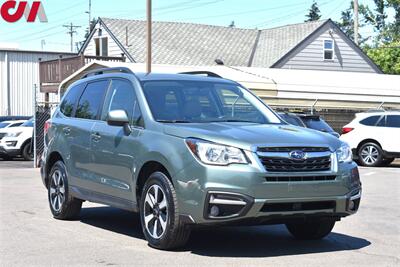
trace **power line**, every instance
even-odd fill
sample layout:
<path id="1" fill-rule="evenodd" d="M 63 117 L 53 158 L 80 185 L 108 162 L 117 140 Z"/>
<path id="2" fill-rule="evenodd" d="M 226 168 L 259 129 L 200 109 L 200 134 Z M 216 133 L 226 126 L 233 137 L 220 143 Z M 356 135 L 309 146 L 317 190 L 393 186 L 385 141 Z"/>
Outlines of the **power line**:
<path id="1" fill-rule="evenodd" d="M 71 43 L 71 52 L 73 52 L 73 38 L 74 34 L 75 34 L 78 32 L 74 30 L 81 27 L 82 26 L 73 25 L 72 21 L 69 25 L 63 25 L 63 27 L 67 28 L 70 30 L 66 33 L 70 35 Z"/>

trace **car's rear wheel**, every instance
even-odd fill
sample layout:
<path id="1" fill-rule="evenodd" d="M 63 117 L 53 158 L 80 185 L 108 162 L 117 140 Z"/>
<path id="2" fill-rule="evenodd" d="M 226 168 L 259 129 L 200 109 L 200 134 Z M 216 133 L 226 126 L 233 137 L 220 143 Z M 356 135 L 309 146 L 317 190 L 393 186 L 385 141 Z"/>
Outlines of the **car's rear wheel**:
<path id="1" fill-rule="evenodd" d="M 52 213 L 54 218 L 64 220 L 68 220 L 77 219 L 79 216 L 82 204 L 82 201 L 73 197 L 69 194 L 68 182 L 66 168 L 62 161 L 57 161 L 52 167 L 49 175 L 48 184 L 48 198 L 50 209 Z"/>
<path id="2" fill-rule="evenodd" d="M 141 197 L 140 206 L 140 214 L 141 222 L 144 234 L 150 246 L 160 249 L 174 249 L 185 245 L 190 235 L 190 228 L 181 221 L 179 217 L 178 204 L 175 190 L 171 182 L 165 174 L 161 172 L 156 172 L 151 174 L 144 186 Z"/>
<path id="3" fill-rule="evenodd" d="M 291 223 L 285 224 L 288 230 L 296 239 L 305 240 L 314 240 L 321 239 L 327 236 L 332 230 L 335 224 L 335 221 L 330 219 L 321 219 L 319 220 L 311 221 L 307 222 Z"/>
<path id="4" fill-rule="evenodd" d="M 30 161 L 32 161 L 34 158 L 34 153 L 32 147 L 32 145 L 30 141 L 29 141 L 23 146 L 22 151 L 22 156 L 25 160 Z"/>
<path id="5" fill-rule="evenodd" d="M 376 167 L 381 165 L 383 160 L 383 152 L 381 148 L 378 144 L 371 142 L 369 142 L 362 145 L 361 146 L 358 150 L 359 163 L 364 166 L 372 167 Z"/>

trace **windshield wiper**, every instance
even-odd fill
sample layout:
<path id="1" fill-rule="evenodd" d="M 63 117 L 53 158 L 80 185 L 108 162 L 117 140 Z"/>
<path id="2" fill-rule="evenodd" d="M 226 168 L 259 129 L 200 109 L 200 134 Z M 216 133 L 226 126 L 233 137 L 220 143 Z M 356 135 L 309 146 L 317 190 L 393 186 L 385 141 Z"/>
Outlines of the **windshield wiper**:
<path id="1" fill-rule="evenodd" d="M 157 122 L 164 123 L 191 123 L 191 121 L 183 120 L 156 120 Z"/>
<path id="2" fill-rule="evenodd" d="M 222 119 L 224 120 L 220 120 L 210 121 L 213 122 L 243 122 L 250 123 L 261 124 L 263 123 L 252 121 L 247 120 L 231 119 Z"/>

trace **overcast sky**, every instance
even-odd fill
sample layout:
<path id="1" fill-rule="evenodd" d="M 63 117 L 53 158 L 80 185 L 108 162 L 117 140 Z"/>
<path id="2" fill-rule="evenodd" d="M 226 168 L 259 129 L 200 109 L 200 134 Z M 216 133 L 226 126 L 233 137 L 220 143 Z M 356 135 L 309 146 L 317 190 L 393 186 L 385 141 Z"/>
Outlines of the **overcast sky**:
<path id="1" fill-rule="evenodd" d="M 236 27 L 245 28 L 269 28 L 283 25 L 303 22 L 313 0 L 287 0 L 281 1 L 271 0 L 153 0 L 153 20 L 187 22 L 227 26 L 234 20 Z M 24 18 L 16 23 L 7 23 L 0 20 L 0 46 L 17 46 L 21 49 L 36 50 L 41 50 L 43 45 L 44 50 L 57 51 L 70 51 L 70 38 L 67 34 L 67 29 L 61 25 L 72 23 L 82 27 L 77 29 L 78 34 L 74 36 L 74 42 L 83 41 L 85 30 L 88 26 L 88 14 L 84 13 L 88 10 L 88 0 L 43 0 L 43 5 L 48 18 L 48 23 L 26 23 Z M 102 17 L 136 19 L 145 19 L 146 0 L 92 0 L 92 17 Z M 350 6 L 350 0 L 316 0 L 321 10 L 322 19 L 332 18 L 334 20 L 339 20 L 340 12 Z M 371 4 L 372 0 L 359 0 L 360 3 Z M 365 29 L 364 34 L 372 34 L 371 29 Z"/>

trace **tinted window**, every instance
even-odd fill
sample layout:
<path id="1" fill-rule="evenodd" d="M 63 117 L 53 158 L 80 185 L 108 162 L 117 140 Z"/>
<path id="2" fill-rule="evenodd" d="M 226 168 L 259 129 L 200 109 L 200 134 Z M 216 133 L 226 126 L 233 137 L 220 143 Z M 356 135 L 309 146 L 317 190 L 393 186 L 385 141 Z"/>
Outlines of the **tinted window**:
<path id="1" fill-rule="evenodd" d="M 400 115 L 387 115 L 386 126 L 389 127 L 393 127 L 400 128 Z"/>
<path id="2" fill-rule="evenodd" d="M 296 126 L 304 127 L 304 125 L 300 118 L 297 117 L 297 116 L 286 114 L 282 113 L 284 114 L 279 114 L 281 117 L 282 118 L 288 123 Z"/>
<path id="3" fill-rule="evenodd" d="M 386 125 L 386 116 L 382 116 L 379 120 L 377 124 L 375 125 L 381 127 L 385 127 Z"/>
<path id="4" fill-rule="evenodd" d="M 96 120 L 98 115 L 100 110 L 102 106 L 103 97 L 109 83 L 106 79 L 103 81 L 98 81 L 90 83 L 87 85 L 79 101 L 76 111 L 75 117 L 80 118 Z"/>
<path id="5" fill-rule="evenodd" d="M 112 80 L 111 86 L 107 96 L 107 99 L 106 103 L 109 103 L 108 107 L 103 111 L 102 119 L 106 118 L 108 112 L 114 110 L 125 110 L 132 125 L 136 125 L 140 124 L 139 122 L 142 118 L 137 99 L 135 94 L 134 89 L 130 82 L 126 80 Z"/>
<path id="6" fill-rule="evenodd" d="M 368 126 L 375 126 L 381 116 L 371 116 L 369 117 L 364 119 L 360 121 L 360 125 L 361 124 Z"/>
<path id="7" fill-rule="evenodd" d="M 333 130 L 325 121 L 321 119 L 316 117 L 311 117 L 313 118 L 305 117 L 307 118 L 302 118 L 303 121 L 307 127 L 313 129 L 325 132 L 333 132 Z"/>
<path id="8" fill-rule="evenodd" d="M 81 94 L 85 84 L 80 84 L 70 88 L 66 94 L 60 106 L 60 110 L 65 116 L 70 117 L 73 115 L 73 110 L 77 102 L 79 97 Z"/>

